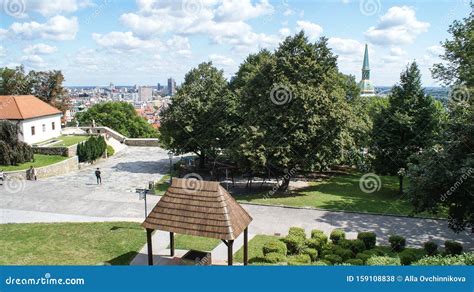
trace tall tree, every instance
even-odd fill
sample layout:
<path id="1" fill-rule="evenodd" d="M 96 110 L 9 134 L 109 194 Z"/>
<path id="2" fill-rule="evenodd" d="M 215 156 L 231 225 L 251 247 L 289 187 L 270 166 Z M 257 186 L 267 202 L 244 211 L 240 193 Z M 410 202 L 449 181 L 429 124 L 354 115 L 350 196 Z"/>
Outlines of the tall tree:
<path id="1" fill-rule="evenodd" d="M 23 142 L 19 141 L 18 137 L 19 129 L 17 125 L 8 121 L 4 121 L 0 120 L 0 165 L 15 165 L 33 160 L 33 152 L 30 146 Z"/>
<path id="2" fill-rule="evenodd" d="M 441 105 L 431 97 L 424 94 L 421 84 L 421 75 L 417 65 L 414 61 L 402 73 L 400 77 L 400 83 L 394 86 L 389 97 L 389 104 L 387 108 L 382 110 L 375 118 L 373 127 L 371 152 L 375 155 L 374 167 L 376 171 L 382 174 L 399 175 L 399 182 L 400 192 L 403 192 L 403 183 L 404 171 L 407 167 L 410 156 L 421 151 L 427 147 L 432 145 L 436 136 L 439 132 L 440 128 L 441 112 Z"/>
<path id="3" fill-rule="evenodd" d="M 345 117 L 349 111 L 345 96 L 346 94 L 337 67 L 337 58 L 327 46 L 327 39 L 321 38 L 317 43 L 310 43 L 304 33 L 300 32 L 294 36 L 287 38 L 272 55 L 265 51 L 259 54 L 251 56 L 241 66 L 237 76 L 246 82 L 235 83 L 240 102 L 239 115 L 242 120 L 240 133 L 234 144 L 237 154 L 253 171 L 262 172 L 269 169 L 277 175 L 283 175 L 283 182 L 280 189 L 284 191 L 288 187 L 290 176 L 283 174 L 293 173 L 297 170 L 321 169 L 334 163 L 341 158 L 343 143 L 343 130 L 346 125 Z"/>
<path id="4" fill-rule="evenodd" d="M 452 36 L 452 40 L 446 40 L 443 44 L 445 51 L 443 58 L 447 63 L 441 64 L 436 64 L 432 70 L 433 76 L 447 85 L 463 85 L 462 95 L 468 98 L 453 99 L 448 104 L 448 117 L 444 134 L 436 146 L 415 158 L 417 162 L 411 165 L 408 173 L 411 181 L 408 194 L 415 207 L 416 212 L 428 211 L 436 214 L 447 209 L 449 215 L 448 220 L 450 228 L 457 232 L 464 230 L 469 227 L 474 228 L 474 203 L 473 199 L 474 181 L 474 120 L 473 75 L 474 53 L 472 49 L 474 45 L 474 22 L 472 10 L 470 15 L 462 21 L 456 21 L 450 26 L 449 31 Z"/>
<path id="5" fill-rule="evenodd" d="M 162 115 L 160 131 L 163 144 L 177 154 L 183 154 L 192 152 L 199 156 L 201 168 L 204 164 L 206 157 L 215 157 L 217 150 L 226 148 L 233 138 L 236 103 L 235 97 L 231 92 L 221 70 L 216 69 L 211 62 L 202 63 L 187 73 L 184 80 L 176 95 L 172 97 L 172 103 Z"/>
<path id="6" fill-rule="evenodd" d="M 25 74 L 24 66 L 19 66 L 13 69 L 6 67 L 0 69 L 0 95 L 26 95 L 31 94 L 31 83 Z"/>
<path id="7" fill-rule="evenodd" d="M 94 120 L 97 125 L 110 127 L 125 136 L 131 138 L 153 138 L 158 136 L 158 132 L 142 117 L 137 114 L 134 108 L 131 104 L 124 102 L 107 102 L 105 103 L 95 104 L 85 112 L 81 112 L 76 115 L 76 120 L 83 125 L 92 125 Z"/>

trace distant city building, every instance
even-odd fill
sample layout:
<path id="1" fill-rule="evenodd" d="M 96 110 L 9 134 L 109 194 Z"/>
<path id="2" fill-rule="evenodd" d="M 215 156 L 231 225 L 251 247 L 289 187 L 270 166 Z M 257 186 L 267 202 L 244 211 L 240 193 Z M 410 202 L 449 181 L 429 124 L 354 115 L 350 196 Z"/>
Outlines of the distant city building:
<path id="1" fill-rule="evenodd" d="M 361 95 L 364 96 L 371 96 L 375 95 L 375 91 L 374 87 L 371 83 L 370 78 L 370 69 L 369 64 L 368 47 L 366 43 L 365 48 L 364 57 L 362 71 L 362 79 L 359 84 L 359 87 L 361 91 Z"/>
<path id="2" fill-rule="evenodd" d="M 176 92 L 176 83 L 174 79 L 173 78 L 169 78 L 168 81 L 168 94 L 169 96 L 173 96 Z"/>
<path id="3" fill-rule="evenodd" d="M 164 88 L 163 87 L 160 83 L 157 83 L 157 90 L 160 91 Z"/>
<path id="4" fill-rule="evenodd" d="M 149 86 L 140 86 L 138 89 L 138 93 L 139 101 L 151 101 L 153 97 L 153 88 Z"/>
<path id="5" fill-rule="evenodd" d="M 110 92 L 111 91 L 115 90 L 115 85 L 112 83 L 110 83 L 109 88 Z"/>

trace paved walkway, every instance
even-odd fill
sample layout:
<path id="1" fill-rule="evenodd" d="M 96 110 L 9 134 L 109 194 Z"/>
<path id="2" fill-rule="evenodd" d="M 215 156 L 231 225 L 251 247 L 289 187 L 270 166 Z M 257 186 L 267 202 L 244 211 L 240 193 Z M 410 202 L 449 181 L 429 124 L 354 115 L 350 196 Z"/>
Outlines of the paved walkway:
<path id="1" fill-rule="evenodd" d="M 169 169 L 169 160 L 165 150 L 152 147 L 148 148 L 129 147 L 117 155 L 99 164 L 103 174 L 103 185 L 96 186 L 92 167 L 62 176 L 46 179 L 35 182 L 28 181 L 20 192 L 15 194 L 7 193 L 4 187 L 0 186 L 0 223 L 39 222 L 79 222 L 123 220 L 141 222 L 144 217 L 144 202 L 139 200 L 133 189 L 146 187 L 148 181 L 160 179 Z M 407 237 L 407 245 L 419 245 L 430 239 L 440 243 L 447 239 L 462 241 L 466 250 L 474 250 L 473 234 L 467 233 L 456 234 L 451 231 L 444 220 L 438 220 L 350 213 L 251 205 L 243 205 L 254 219 L 249 228 L 249 234 L 286 234 L 291 226 L 304 227 L 309 234 L 311 229 L 322 229 L 328 233 L 335 228 L 342 228 L 347 232 L 349 238 L 355 237 L 357 232 L 369 230 L 376 232 L 380 243 L 387 244 L 390 234 L 399 234 Z M 148 196 L 148 212 L 160 198 L 156 196 Z"/>

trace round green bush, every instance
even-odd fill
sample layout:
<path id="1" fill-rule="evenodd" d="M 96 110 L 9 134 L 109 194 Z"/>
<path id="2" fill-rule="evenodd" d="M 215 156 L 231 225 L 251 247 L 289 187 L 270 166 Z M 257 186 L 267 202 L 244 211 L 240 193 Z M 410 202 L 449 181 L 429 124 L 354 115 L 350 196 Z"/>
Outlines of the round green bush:
<path id="1" fill-rule="evenodd" d="M 286 244 L 287 250 L 287 254 L 293 255 L 295 254 L 299 254 L 305 247 L 305 239 L 300 236 L 293 235 L 289 235 L 282 239 L 282 241 Z"/>
<path id="2" fill-rule="evenodd" d="M 402 252 L 399 253 L 400 263 L 403 265 L 409 265 L 423 257 L 425 254 L 424 250 L 420 249 L 405 248 Z"/>
<path id="3" fill-rule="evenodd" d="M 286 256 L 280 253 L 275 252 L 272 252 L 268 253 L 264 256 L 265 262 L 275 264 L 275 263 L 286 262 Z"/>
<path id="4" fill-rule="evenodd" d="M 310 248 L 306 248 L 301 252 L 304 254 L 305 254 L 309 255 L 312 261 L 315 261 L 317 259 L 318 255 L 318 251 L 316 249 Z"/>
<path id="5" fill-rule="evenodd" d="M 400 259 L 398 257 L 394 258 L 395 257 L 381 256 L 372 256 L 366 261 L 366 265 L 373 266 L 398 266 L 402 263 L 400 263 Z"/>
<path id="6" fill-rule="evenodd" d="M 463 247 L 461 243 L 454 241 L 447 240 L 446 242 L 445 240 L 445 250 L 446 254 L 451 255 L 458 255 L 462 253 Z"/>
<path id="7" fill-rule="evenodd" d="M 430 256 L 437 254 L 438 245 L 436 243 L 429 241 L 425 243 L 424 244 L 424 249 L 429 257 Z"/>
<path id="8" fill-rule="evenodd" d="M 364 253 L 360 253 L 356 255 L 356 259 L 359 259 L 363 261 L 363 263 L 364 263 L 372 256 Z"/>
<path id="9" fill-rule="evenodd" d="M 363 241 L 358 239 L 354 240 L 348 240 L 344 239 L 346 240 L 341 240 L 339 244 L 341 247 L 349 249 L 355 254 L 359 253 L 364 251 L 366 247 Z"/>
<path id="10" fill-rule="evenodd" d="M 360 259 L 349 259 L 344 262 L 351 265 L 362 265 L 365 263 Z"/>
<path id="11" fill-rule="evenodd" d="M 278 241 L 273 241 L 265 243 L 262 249 L 264 255 L 266 255 L 270 253 L 279 253 L 285 256 L 287 255 L 287 247 L 284 242 Z"/>
<path id="12" fill-rule="evenodd" d="M 329 262 L 334 265 L 334 264 L 338 264 L 343 262 L 342 258 L 338 255 L 334 254 L 329 254 L 324 257 L 324 260 Z"/>
<path id="13" fill-rule="evenodd" d="M 317 266 L 326 266 L 328 265 L 327 262 L 323 261 L 319 260 L 321 261 L 316 261 L 312 263 L 312 265 Z"/>
<path id="14" fill-rule="evenodd" d="M 364 244 L 366 249 L 371 249 L 375 247 L 376 243 L 376 234 L 373 232 L 359 232 L 357 236 L 357 239 L 362 240 Z"/>
<path id="15" fill-rule="evenodd" d="M 309 255 L 305 254 L 300 254 L 296 255 L 290 256 L 286 259 L 288 260 L 288 265 L 307 265 L 311 263 L 311 259 Z"/>
<path id="16" fill-rule="evenodd" d="M 294 236 L 299 237 L 303 239 L 306 239 L 306 234 L 304 229 L 299 227 L 292 227 L 289 229 L 288 236 Z"/>
<path id="17" fill-rule="evenodd" d="M 113 147 L 109 145 L 108 144 L 106 149 L 107 157 L 110 157 L 114 155 L 115 153 L 115 151 Z"/>
<path id="18" fill-rule="evenodd" d="M 452 256 L 450 255 L 444 256 L 440 255 L 428 256 L 421 259 L 411 264 L 414 265 L 426 266 L 433 265 L 439 266 L 454 265 L 474 265 L 474 251 L 469 253 L 464 253 L 460 255 L 456 255 Z"/>
<path id="19" fill-rule="evenodd" d="M 312 230 L 311 233 L 311 238 L 321 240 L 319 241 L 323 244 L 326 244 L 328 240 L 328 238 L 326 234 L 323 231 L 319 230 Z"/>
<path id="20" fill-rule="evenodd" d="M 343 260 L 344 261 L 353 257 L 353 253 L 350 249 L 346 249 L 341 247 L 339 247 L 334 250 L 334 254 L 335 254 L 341 257 Z"/>
<path id="21" fill-rule="evenodd" d="M 345 232 L 343 230 L 337 229 L 335 229 L 331 232 L 330 237 L 330 238 L 334 244 L 337 244 L 340 240 L 345 239 Z"/>
<path id="22" fill-rule="evenodd" d="M 391 245 L 391 247 L 394 251 L 399 252 L 403 250 L 405 248 L 406 244 L 406 240 L 404 237 L 397 235 L 392 235 L 389 237 L 389 241 Z"/>

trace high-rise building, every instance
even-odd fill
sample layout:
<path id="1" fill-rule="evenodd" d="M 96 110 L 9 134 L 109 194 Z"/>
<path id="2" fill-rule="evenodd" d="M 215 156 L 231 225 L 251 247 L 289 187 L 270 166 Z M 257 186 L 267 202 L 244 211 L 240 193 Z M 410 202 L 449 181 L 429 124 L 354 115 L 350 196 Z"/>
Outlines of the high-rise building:
<path id="1" fill-rule="evenodd" d="M 160 83 L 157 83 L 157 90 L 160 91 L 164 88 L 163 87 Z"/>
<path id="2" fill-rule="evenodd" d="M 138 89 L 138 93 L 139 101 L 151 101 L 153 97 L 153 88 L 149 86 L 140 86 Z"/>
<path id="3" fill-rule="evenodd" d="M 375 90 L 370 80 L 370 69 L 369 64 L 368 47 L 366 43 L 365 48 L 364 57 L 362 71 L 362 79 L 359 84 L 359 87 L 361 91 L 361 95 L 364 96 L 371 96 L 375 95 Z"/>
<path id="4" fill-rule="evenodd" d="M 169 78 L 168 81 L 168 94 L 169 96 L 173 96 L 176 92 L 176 83 L 174 79 L 173 78 Z"/>

